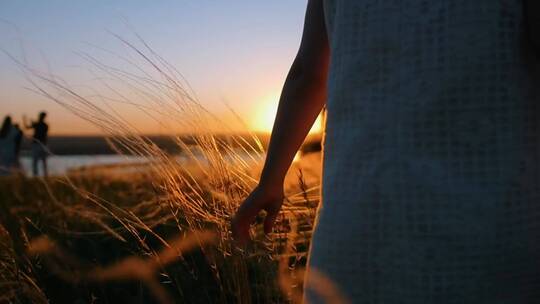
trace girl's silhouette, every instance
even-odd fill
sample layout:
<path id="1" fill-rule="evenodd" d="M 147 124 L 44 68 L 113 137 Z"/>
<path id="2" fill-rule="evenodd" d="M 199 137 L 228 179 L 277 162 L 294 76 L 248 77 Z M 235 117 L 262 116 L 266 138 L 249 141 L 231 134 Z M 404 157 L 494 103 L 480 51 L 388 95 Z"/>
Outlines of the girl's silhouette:
<path id="1" fill-rule="evenodd" d="M 302 42 L 283 89 L 266 161 L 259 184 L 238 210 L 232 224 L 234 236 L 241 242 L 248 240 L 248 228 L 260 210 L 267 210 L 265 230 L 269 232 L 280 209 L 283 196 L 283 179 L 295 153 L 322 107 L 326 104 L 327 116 L 324 141 L 322 197 L 310 250 L 305 294 L 312 304 L 320 301 L 310 284 L 309 268 L 317 269 L 338 285 L 347 297 L 356 303 L 430 303 L 519 304 L 540 302 L 540 121 L 539 80 L 533 42 L 539 40 L 535 34 L 538 19 L 529 19 L 538 1 L 508 0 L 476 0 L 472 1 L 432 0 L 377 1 L 372 0 L 309 0 Z"/>

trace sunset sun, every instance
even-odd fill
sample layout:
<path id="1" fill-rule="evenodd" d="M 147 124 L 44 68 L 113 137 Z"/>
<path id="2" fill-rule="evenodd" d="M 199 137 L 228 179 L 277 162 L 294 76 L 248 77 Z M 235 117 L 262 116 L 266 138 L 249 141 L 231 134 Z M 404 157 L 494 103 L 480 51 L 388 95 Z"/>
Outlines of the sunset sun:
<path id="1" fill-rule="evenodd" d="M 260 102 L 260 103 L 253 116 L 252 125 L 251 123 L 253 131 L 266 132 L 271 133 L 275 117 L 277 112 L 279 101 L 279 94 L 275 94 L 264 98 Z M 321 116 L 319 116 L 315 122 L 309 133 L 316 133 L 321 131 Z"/>
<path id="2" fill-rule="evenodd" d="M 276 114 L 278 109 L 279 95 L 271 95 L 271 96 L 263 98 L 260 103 L 254 114 L 252 122 L 252 127 L 255 131 L 266 132 L 271 132 Z"/>

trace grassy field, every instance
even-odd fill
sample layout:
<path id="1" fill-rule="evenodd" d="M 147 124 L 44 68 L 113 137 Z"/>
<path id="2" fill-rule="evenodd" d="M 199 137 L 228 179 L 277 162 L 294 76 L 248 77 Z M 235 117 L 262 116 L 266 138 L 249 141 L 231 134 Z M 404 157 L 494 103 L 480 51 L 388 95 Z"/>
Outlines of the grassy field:
<path id="1" fill-rule="evenodd" d="M 148 164 L 127 170 L 112 170 L 108 167 L 69 173 L 67 177 L 44 180 L 16 177 L 0 179 L 0 247 L 0 302 L 25 303 L 265 303 L 301 302 L 303 270 L 319 197 L 321 154 L 316 152 L 308 154 L 292 166 L 285 184 L 286 199 L 273 233 L 265 237 L 260 224 L 252 228 L 253 241 L 245 248 L 239 248 L 231 241 L 230 220 L 238 207 L 256 185 L 264 157 L 267 139 L 258 137 L 232 108 L 226 106 L 236 123 L 225 123 L 223 113 L 218 113 L 199 99 L 183 75 L 150 47 L 138 34 L 132 42 L 114 34 L 127 53 L 117 54 L 125 63 L 118 67 L 101 61 L 95 54 L 81 54 L 96 82 L 84 87 L 32 66 L 23 60 L 12 59 L 26 76 L 32 91 L 97 127 L 103 134 L 104 138 L 62 139 L 50 143 L 53 150 L 71 153 L 77 148 L 84 152 L 130 154 L 149 160 Z M 158 139 L 143 135 L 132 125 L 137 122 L 123 115 L 126 105 L 164 130 L 189 130 L 191 136 L 171 135 Z M 321 149 L 320 138 L 304 146 L 303 152 L 313 152 Z M 310 281 L 332 285 L 319 274 L 310 271 Z M 331 289 L 318 291 L 329 299 L 337 293 Z M 192 162 L 178 162 L 179 152 Z"/>
<path id="2" fill-rule="evenodd" d="M 176 303 L 278 303 L 298 301 L 301 290 L 301 269 L 304 264 L 318 199 L 320 153 L 310 153 L 294 164 L 287 177 L 285 206 L 274 233 L 265 238 L 259 226 L 253 229 L 254 241 L 246 248 L 236 248 L 231 241 L 228 224 L 231 215 L 254 183 L 236 183 L 233 175 L 225 177 L 233 171 L 197 165 L 159 164 L 130 173 L 118 173 L 105 169 L 46 180 L 21 177 L 3 178 L 0 182 L 1 221 L 0 234 L 1 255 L 0 260 L 0 302 L 23 303 Z M 255 181 L 259 167 L 253 167 L 242 171 L 253 179 L 245 177 L 237 179 Z"/>

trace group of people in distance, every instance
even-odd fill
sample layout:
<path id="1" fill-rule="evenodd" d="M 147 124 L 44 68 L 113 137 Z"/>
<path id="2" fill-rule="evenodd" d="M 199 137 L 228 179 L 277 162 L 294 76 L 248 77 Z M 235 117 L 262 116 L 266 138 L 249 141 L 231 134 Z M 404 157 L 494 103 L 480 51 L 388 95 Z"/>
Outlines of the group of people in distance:
<path id="1" fill-rule="evenodd" d="M 23 174 L 24 172 L 20 163 L 20 152 L 24 137 L 24 133 L 20 126 L 12 121 L 11 116 L 6 116 L 3 121 L 0 131 L 0 175 Z M 39 176 L 38 164 L 41 162 L 43 175 L 47 177 L 47 161 L 48 151 L 47 147 L 48 125 L 45 121 L 47 115 L 46 112 L 40 112 L 37 121 L 28 122 L 25 116 L 23 116 L 23 125 L 25 129 L 32 129 L 33 133 L 31 145 L 32 165 L 33 176 Z"/>

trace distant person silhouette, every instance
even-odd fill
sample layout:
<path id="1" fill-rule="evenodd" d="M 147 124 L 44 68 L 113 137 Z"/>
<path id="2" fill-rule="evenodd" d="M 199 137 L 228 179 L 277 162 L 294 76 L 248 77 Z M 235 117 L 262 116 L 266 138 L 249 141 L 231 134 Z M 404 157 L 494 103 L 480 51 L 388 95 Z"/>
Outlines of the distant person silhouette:
<path id="1" fill-rule="evenodd" d="M 12 123 L 12 120 L 10 116 L 6 116 L 4 120 L 0 129 L 0 175 L 9 175 L 15 170 L 16 166 L 15 140 L 17 132 Z"/>
<path id="2" fill-rule="evenodd" d="M 48 124 L 44 122 L 47 115 L 46 112 L 40 112 L 39 117 L 37 122 L 32 122 L 29 124 L 27 124 L 26 117 L 23 117 L 25 127 L 28 129 L 33 129 L 34 131 L 32 142 L 32 168 L 34 177 L 39 175 L 38 167 L 38 162 L 41 161 L 43 166 L 43 175 L 46 176 L 48 175 L 47 165 L 47 161 L 48 151 L 46 146 L 48 137 Z"/>
<path id="3" fill-rule="evenodd" d="M 20 153 L 21 149 L 22 141 L 24 135 L 18 123 L 13 125 L 15 132 L 14 144 L 15 150 L 15 164 L 16 168 L 20 170 L 21 169 L 20 158 Z"/>

